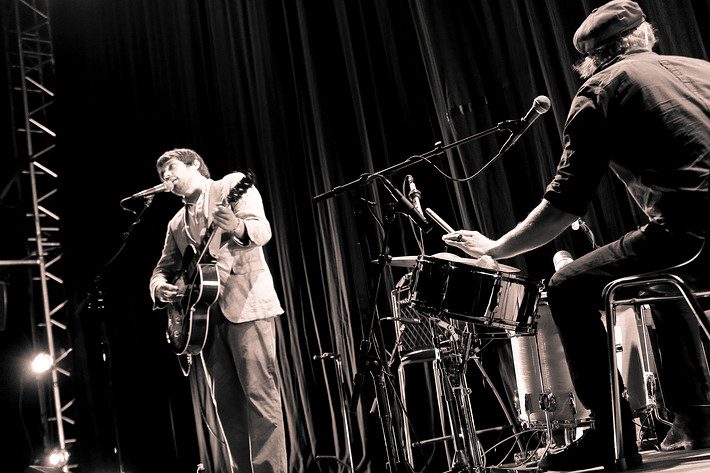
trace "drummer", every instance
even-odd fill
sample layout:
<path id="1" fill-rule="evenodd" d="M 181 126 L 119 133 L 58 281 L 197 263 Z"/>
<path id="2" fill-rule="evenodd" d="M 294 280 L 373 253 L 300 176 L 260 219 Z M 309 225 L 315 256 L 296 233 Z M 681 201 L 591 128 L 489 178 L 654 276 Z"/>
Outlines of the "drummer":
<path id="1" fill-rule="evenodd" d="M 489 256 L 497 260 L 514 256 L 547 244 L 585 213 L 608 167 L 613 170 L 648 217 L 649 223 L 611 243 L 574 260 L 554 274 L 547 287 L 548 302 L 562 342 L 576 392 L 583 403 L 595 415 L 595 427 L 560 452 L 549 452 L 537 465 L 543 470 L 578 470 L 601 466 L 614 467 L 612 421 L 605 330 L 599 313 L 603 287 L 615 278 L 668 268 L 689 261 L 703 248 L 709 207 L 710 154 L 710 62 L 675 56 L 661 56 L 651 51 L 655 43 L 654 30 L 637 3 L 626 0 L 614 0 L 593 11 L 575 32 L 573 44 L 585 58 L 574 68 L 586 81 L 574 98 L 564 128 L 564 149 L 554 178 L 548 186 L 540 203 L 520 224 L 498 239 L 491 239 L 475 231 L 462 230 L 444 235 L 443 241 L 475 257 Z M 662 358 L 661 376 L 665 397 L 675 415 L 673 425 L 662 444 L 663 449 L 710 447 L 710 396 L 688 328 L 682 322 L 677 305 L 671 308 L 654 307 Z M 625 459 L 628 467 L 641 463 L 629 404 L 624 401 L 621 411 Z M 699 275 L 707 250 L 688 267 Z"/>

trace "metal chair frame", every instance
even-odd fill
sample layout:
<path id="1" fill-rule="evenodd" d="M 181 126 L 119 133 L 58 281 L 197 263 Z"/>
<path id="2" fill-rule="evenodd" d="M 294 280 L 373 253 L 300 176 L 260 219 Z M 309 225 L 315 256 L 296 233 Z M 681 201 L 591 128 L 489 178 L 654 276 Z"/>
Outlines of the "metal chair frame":
<path id="1" fill-rule="evenodd" d="M 693 259 L 686 263 L 662 272 L 656 272 L 620 278 L 611 282 L 603 289 L 602 296 L 604 302 L 606 327 L 614 327 L 617 306 L 626 305 L 650 304 L 661 301 L 684 301 L 688 305 L 705 334 L 710 338 L 710 320 L 705 314 L 697 299 L 710 298 L 710 290 L 693 290 L 683 278 L 672 270 L 686 265 L 697 257 L 700 253 L 701 249 Z M 617 374 L 616 341 L 615 331 L 607 329 L 607 337 L 612 407 L 612 419 L 615 460 L 615 467 L 619 472 L 627 469 L 622 438 L 620 388 Z M 616 299 L 617 292 L 622 289 L 646 287 L 657 284 L 664 284 L 674 286 L 678 292 L 671 295 L 665 295 L 644 296 L 622 299 Z"/>

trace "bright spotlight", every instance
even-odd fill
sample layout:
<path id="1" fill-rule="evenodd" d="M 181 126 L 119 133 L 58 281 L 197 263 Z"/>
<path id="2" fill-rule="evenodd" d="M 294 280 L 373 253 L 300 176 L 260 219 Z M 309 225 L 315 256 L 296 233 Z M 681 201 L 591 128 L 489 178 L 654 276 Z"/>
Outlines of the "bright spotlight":
<path id="1" fill-rule="evenodd" d="M 52 367 L 54 362 L 53 357 L 46 353 L 39 353 L 34 359 L 31 364 L 32 371 L 36 373 L 43 373 L 49 371 Z"/>
<path id="2" fill-rule="evenodd" d="M 55 467 L 63 467 L 68 463 L 69 455 L 68 451 L 66 449 L 62 449 L 57 447 L 53 449 L 50 453 L 48 458 L 49 464 Z"/>

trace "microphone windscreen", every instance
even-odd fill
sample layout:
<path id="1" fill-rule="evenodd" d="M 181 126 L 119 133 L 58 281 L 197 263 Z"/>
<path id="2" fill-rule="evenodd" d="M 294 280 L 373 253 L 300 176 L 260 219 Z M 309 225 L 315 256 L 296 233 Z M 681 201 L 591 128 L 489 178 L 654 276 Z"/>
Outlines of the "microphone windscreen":
<path id="1" fill-rule="evenodd" d="M 546 112 L 550 109 L 551 103 L 549 98 L 543 95 L 540 95 L 534 99 L 534 103 L 533 106 L 536 111 L 541 114 Z"/>

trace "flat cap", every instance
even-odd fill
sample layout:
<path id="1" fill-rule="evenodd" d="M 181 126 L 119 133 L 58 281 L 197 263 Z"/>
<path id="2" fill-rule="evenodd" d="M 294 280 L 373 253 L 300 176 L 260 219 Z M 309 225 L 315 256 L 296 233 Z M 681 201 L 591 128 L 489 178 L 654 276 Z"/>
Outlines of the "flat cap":
<path id="1" fill-rule="evenodd" d="M 613 0 L 594 10 L 584 21 L 576 31 L 573 40 L 574 47 L 582 54 L 586 54 L 621 34 L 637 27 L 645 20 L 645 16 L 638 3 L 630 0 Z"/>

